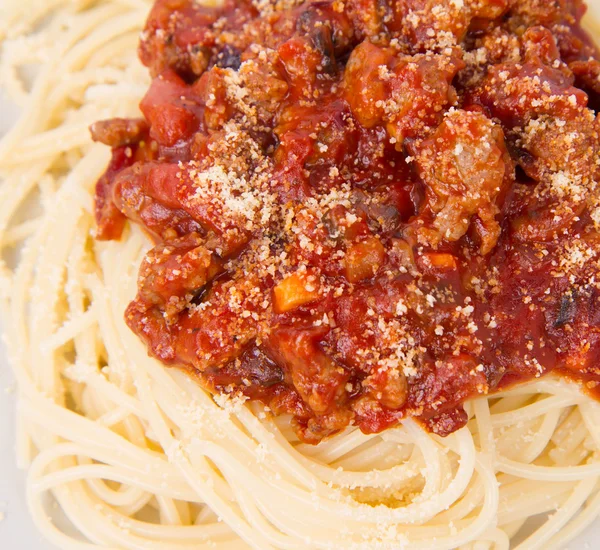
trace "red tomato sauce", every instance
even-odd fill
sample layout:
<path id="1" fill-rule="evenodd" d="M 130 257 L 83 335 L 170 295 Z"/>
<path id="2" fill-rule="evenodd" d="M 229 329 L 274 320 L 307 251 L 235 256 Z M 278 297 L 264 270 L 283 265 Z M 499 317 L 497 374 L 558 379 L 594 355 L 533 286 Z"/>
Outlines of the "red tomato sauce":
<path id="1" fill-rule="evenodd" d="M 141 104 L 143 119 L 103 121 L 91 127 L 94 138 L 114 148 L 112 162 L 97 186 L 96 207 L 99 239 L 119 239 L 126 220 L 141 225 L 155 242 L 140 268 L 138 294 L 125 313 L 127 323 L 159 361 L 191 372 L 212 392 L 261 400 L 276 414 L 289 414 L 300 439 L 314 444 L 352 424 L 367 433 L 379 432 L 407 417 L 413 417 L 444 437 L 466 424 L 465 400 L 555 372 L 578 381 L 592 393 L 600 380 L 600 253 L 599 132 L 600 64 L 594 44 L 580 27 L 584 4 L 535 0 L 465 0 L 227 1 L 212 9 L 193 0 L 157 0 L 141 38 L 140 57 L 154 79 Z"/>

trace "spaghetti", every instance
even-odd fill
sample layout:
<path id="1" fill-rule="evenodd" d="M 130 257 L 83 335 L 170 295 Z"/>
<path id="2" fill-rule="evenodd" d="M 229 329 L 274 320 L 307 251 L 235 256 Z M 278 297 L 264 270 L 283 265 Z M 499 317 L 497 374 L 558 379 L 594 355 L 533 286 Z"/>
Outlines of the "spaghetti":
<path id="1" fill-rule="evenodd" d="M 109 155 L 105 147 L 91 142 L 86 128 L 96 120 L 137 115 L 139 101 L 147 87 L 147 76 L 135 58 L 135 46 L 149 7 L 146 1 L 114 0 L 95 3 L 85 1 L 33 3 L 9 2 L 0 30 L 3 41 L 0 79 L 24 114 L 0 144 L 0 226 L 2 258 L 2 303 L 8 351 L 18 380 L 19 463 L 28 467 L 27 498 L 34 520 L 45 537 L 60 548 L 195 548 L 201 545 L 222 548 L 381 548 L 482 550 L 560 548 L 594 521 L 600 511 L 600 405 L 581 392 L 578 385 L 549 377 L 467 402 L 468 425 L 445 438 L 427 433 L 410 419 L 379 434 L 365 435 L 354 427 L 313 447 L 298 440 L 287 416 L 271 417 L 261 405 L 210 395 L 183 373 L 162 367 L 124 323 L 123 312 L 135 294 L 138 268 L 151 243 L 136 226 L 127 226 L 122 241 L 101 243 L 94 241 L 93 186 L 104 171 Z M 75 529 L 61 528 L 49 519 L 46 495 L 50 494 Z M 41 67 L 30 89 L 19 72 L 32 63 Z M 530 517 L 546 518 L 532 530 Z"/>

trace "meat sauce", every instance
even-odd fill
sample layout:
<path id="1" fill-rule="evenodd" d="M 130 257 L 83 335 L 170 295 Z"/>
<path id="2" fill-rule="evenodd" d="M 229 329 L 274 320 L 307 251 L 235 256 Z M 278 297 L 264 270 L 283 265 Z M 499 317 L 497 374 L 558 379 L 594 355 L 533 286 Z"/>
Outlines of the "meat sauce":
<path id="1" fill-rule="evenodd" d="M 314 444 L 352 424 L 367 433 L 379 432 L 410 416 L 444 437 L 466 424 L 465 400 L 554 372 L 578 381 L 593 394 L 600 379 L 600 138 L 599 134 L 600 64 L 596 48 L 579 25 L 586 6 L 580 1 L 510 0 L 281 0 L 227 1 L 214 8 L 193 0 L 157 0 L 141 38 L 140 56 L 154 79 L 141 104 L 143 119 L 104 121 L 91 127 L 94 138 L 114 148 L 111 164 L 96 186 L 98 239 L 119 239 L 127 219 L 142 226 L 155 242 L 140 268 L 137 297 L 126 310 L 126 321 L 162 363 L 188 370 L 211 392 L 262 401 L 275 414 L 289 414 L 300 439 Z"/>

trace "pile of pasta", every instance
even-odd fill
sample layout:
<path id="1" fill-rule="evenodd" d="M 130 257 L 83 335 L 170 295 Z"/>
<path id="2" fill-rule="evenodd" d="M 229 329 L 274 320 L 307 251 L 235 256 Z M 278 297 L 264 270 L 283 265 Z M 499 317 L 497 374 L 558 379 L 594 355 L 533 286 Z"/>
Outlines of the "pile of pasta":
<path id="1" fill-rule="evenodd" d="M 99 119 L 139 115 L 138 104 L 148 85 L 147 73 L 136 58 L 137 41 L 151 3 L 143 0 L 5 0 L 0 11 L 0 85 L 22 114 L 0 142 L 0 291 L 4 339 L 18 384 L 18 463 L 28 470 L 26 490 L 30 511 L 42 535 L 60 548 L 179 549 L 205 548 L 306 549 L 455 549 L 484 550 L 562 548 L 600 514 L 600 405 L 582 393 L 578 386 L 550 378 L 467 403 L 468 426 L 444 439 L 428 433 L 411 420 L 380 434 L 366 435 L 353 428 L 314 447 L 299 442 L 285 417 L 273 418 L 262 406 L 211 396 L 181 371 L 167 368 L 148 356 L 142 342 L 124 325 L 123 312 L 135 293 L 138 267 L 151 242 L 138 228 L 128 227 L 120 242 L 94 241 L 93 190 L 110 157 L 108 147 L 92 143 L 87 126 Z"/>

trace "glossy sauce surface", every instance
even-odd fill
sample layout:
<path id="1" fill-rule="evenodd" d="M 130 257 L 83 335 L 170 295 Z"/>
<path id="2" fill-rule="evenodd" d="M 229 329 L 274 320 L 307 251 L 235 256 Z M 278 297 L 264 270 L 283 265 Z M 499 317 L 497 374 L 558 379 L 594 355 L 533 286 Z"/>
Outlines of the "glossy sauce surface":
<path id="1" fill-rule="evenodd" d="M 600 100 L 600 68 L 595 47 L 578 24 L 585 9 L 580 2 L 543 2 L 539 0 L 389 0 L 226 2 L 218 8 L 206 8 L 191 0 L 157 0 L 141 39 L 140 56 L 154 78 L 141 106 L 145 119 L 105 121 L 92 126 L 94 138 L 113 147 L 113 161 L 97 186 L 98 239 L 120 239 L 126 219 L 143 226 L 155 242 L 140 270 L 138 295 L 125 314 L 128 324 L 147 344 L 150 353 L 166 364 L 187 369 L 214 393 L 261 400 L 276 414 L 288 413 L 301 440 L 316 443 L 354 423 L 366 432 L 378 432 L 412 415 L 441 436 L 465 425 L 464 400 L 554 371 L 578 380 L 592 393 L 600 380 L 600 272 L 599 123 L 594 110 Z"/>

